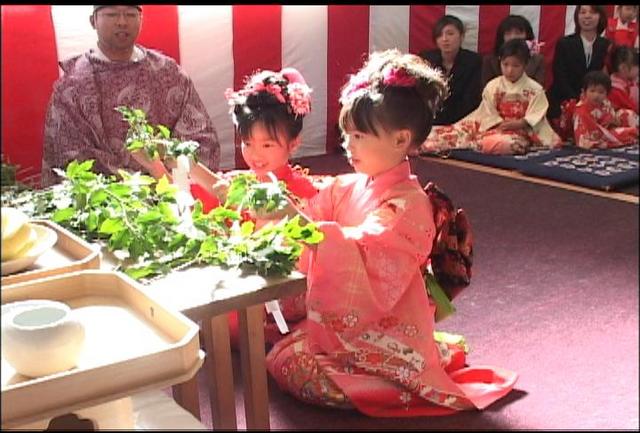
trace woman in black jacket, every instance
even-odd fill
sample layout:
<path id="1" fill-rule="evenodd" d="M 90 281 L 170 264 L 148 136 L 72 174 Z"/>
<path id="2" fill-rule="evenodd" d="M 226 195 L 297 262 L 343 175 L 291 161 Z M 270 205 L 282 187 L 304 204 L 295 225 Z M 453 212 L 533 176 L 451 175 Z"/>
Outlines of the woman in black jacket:
<path id="1" fill-rule="evenodd" d="M 607 22 L 607 15 L 603 6 L 591 5 L 577 5 L 574 13 L 575 33 L 559 39 L 556 46 L 553 64 L 553 83 L 548 94 L 549 104 L 548 117 L 552 119 L 556 118 L 560 115 L 562 102 L 574 98 L 579 98 L 584 77 L 588 71 L 605 70 L 606 58 L 611 41 L 599 35 L 605 30 Z"/>
<path id="2" fill-rule="evenodd" d="M 480 54 L 460 47 L 464 38 L 464 25 L 459 18 L 449 15 L 444 15 L 436 24 L 433 31 L 433 37 L 438 49 L 420 52 L 420 56 L 425 59 L 433 66 L 441 69 L 448 79 L 450 96 L 445 100 L 441 111 L 437 114 L 433 125 L 448 125 L 456 122 L 478 107 L 481 100 L 482 89 L 481 84 L 481 72 L 482 60 Z"/>

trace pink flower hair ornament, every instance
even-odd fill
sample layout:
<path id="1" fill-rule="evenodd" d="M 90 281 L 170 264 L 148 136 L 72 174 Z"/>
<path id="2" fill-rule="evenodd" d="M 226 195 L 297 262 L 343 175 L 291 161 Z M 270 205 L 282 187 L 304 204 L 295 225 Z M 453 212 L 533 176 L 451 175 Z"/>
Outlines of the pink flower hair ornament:
<path id="1" fill-rule="evenodd" d="M 393 66 L 383 69 L 382 78 L 381 82 L 378 80 L 370 81 L 370 75 L 365 71 L 361 71 L 351 76 L 348 84 L 342 93 L 340 100 L 345 101 L 348 99 L 356 98 L 370 92 L 371 97 L 375 99 L 379 96 L 382 87 L 415 87 L 418 83 L 418 79 L 405 68 Z"/>
<path id="2" fill-rule="evenodd" d="M 235 92 L 230 87 L 225 91 L 225 95 L 232 112 L 235 105 L 244 105 L 248 96 L 257 94 L 261 92 L 266 92 L 272 95 L 282 104 L 288 104 L 289 111 L 296 116 L 303 116 L 309 113 L 311 109 L 311 96 L 312 89 L 308 86 L 300 73 L 295 68 L 286 68 L 277 74 L 270 71 L 264 71 L 253 76 L 251 80 L 246 84 L 244 88 Z M 275 74 L 276 80 L 272 79 Z"/>
<path id="3" fill-rule="evenodd" d="M 385 86 L 408 87 L 414 87 L 417 83 L 416 78 L 410 74 L 403 68 L 389 68 L 384 72 L 383 79 L 383 83 Z"/>
<path id="4" fill-rule="evenodd" d="M 526 40 L 526 43 L 528 47 L 530 52 L 532 55 L 536 54 L 540 54 L 542 48 L 545 44 L 545 42 L 541 42 L 534 40 Z"/>

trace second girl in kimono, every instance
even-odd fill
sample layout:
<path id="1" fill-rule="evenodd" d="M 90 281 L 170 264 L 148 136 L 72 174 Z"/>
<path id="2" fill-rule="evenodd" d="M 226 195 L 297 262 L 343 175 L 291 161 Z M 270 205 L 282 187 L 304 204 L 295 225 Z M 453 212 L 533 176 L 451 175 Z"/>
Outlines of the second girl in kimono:
<path id="1" fill-rule="evenodd" d="M 491 366 L 478 369 L 466 367 L 448 368 L 452 362 L 451 348 L 434 340 L 434 304 L 427 294 L 420 268 L 429 254 L 435 232 L 431 203 L 411 170 L 407 154 L 426 139 L 436 112 L 447 91 L 442 75 L 417 56 L 390 50 L 372 54 L 360 72 L 353 76 L 342 92 L 339 122 L 348 158 L 356 173 L 338 176 L 297 212 L 316 223 L 325 236 L 321 243 L 306 250 L 300 261 L 300 267 L 307 275 L 307 318 L 290 334 L 275 344 L 267 356 L 267 368 L 281 388 L 307 403 L 340 408 L 355 408 L 369 416 L 396 417 L 450 414 L 460 410 L 484 408 L 513 389 L 518 374 Z"/>
<path id="2" fill-rule="evenodd" d="M 524 154 L 532 148 L 552 148 L 561 145 L 560 138 L 552 129 L 546 118 L 548 102 L 542 86 L 526 75 L 525 69 L 531 53 L 527 44 L 523 39 L 514 39 L 503 44 L 499 53 L 502 75 L 488 82 L 483 91 L 482 102 L 476 110 L 460 121 L 452 125 L 434 127 L 429 136 L 422 146 L 422 151 L 428 153 L 436 153 L 456 148 L 461 149 L 473 149 L 483 153 L 496 154 Z"/>

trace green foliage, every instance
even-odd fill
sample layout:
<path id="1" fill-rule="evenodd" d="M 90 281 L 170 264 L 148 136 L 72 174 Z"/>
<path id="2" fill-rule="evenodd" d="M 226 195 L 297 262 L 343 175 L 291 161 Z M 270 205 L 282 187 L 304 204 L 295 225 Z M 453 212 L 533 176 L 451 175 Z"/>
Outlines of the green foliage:
<path id="1" fill-rule="evenodd" d="M 241 173 L 233 178 L 233 180 L 228 190 L 225 205 L 227 207 L 234 207 L 240 209 L 248 208 L 260 213 L 271 213 L 283 210 L 288 204 L 287 197 L 289 194 L 285 183 L 281 181 L 263 183 L 258 181 L 256 175 L 249 173 Z"/>
<path id="2" fill-rule="evenodd" d="M 170 130 L 165 126 L 160 124 L 153 126 L 148 123 L 144 110 L 131 108 L 124 106 L 120 106 L 115 108 L 129 124 L 125 145 L 128 151 L 136 151 L 141 150 L 146 152 L 150 159 L 157 159 L 176 158 L 180 155 L 185 155 L 190 157 L 196 162 L 199 143 L 192 141 L 182 141 L 175 138 L 171 138 Z"/>
<path id="3" fill-rule="evenodd" d="M 119 262 L 117 267 L 135 279 L 142 280 L 165 274 L 176 268 L 200 264 L 219 265 L 225 267 L 248 267 L 263 275 L 286 275 L 292 271 L 305 243 L 316 244 L 322 240 L 323 234 L 312 224 L 301 226 L 299 217 L 285 218 L 276 224 L 270 223 L 256 231 L 251 221 L 242 222 L 240 211 L 227 206 L 218 207 L 205 214 L 200 201 L 196 201 L 192 210 L 180 214 L 176 201 L 177 190 L 164 177 L 157 181 L 151 177 L 138 173 L 119 172 L 120 180 L 113 176 L 106 176 L 92 172 L 93 160 L 82 162 L 72 161 L 64 171 L 55 169 L 63 179 L 61 183 L 45 190 L 24 192 L 20 195 L 2 196 L 3 206 L 17 207 L 32 217 L 49 218 L 88 240 L 99 242 L 112 252 Z M 255 204 L 268 208 L 278 208 L 280 201 L 275 196 L 286 197 L 283 191 L 263 195 L 260 188 L 251 189 L 258 182 L 242 174 L 232 181 L 230 190 L 245 191 L 240 203 L 248 210 Z"/>

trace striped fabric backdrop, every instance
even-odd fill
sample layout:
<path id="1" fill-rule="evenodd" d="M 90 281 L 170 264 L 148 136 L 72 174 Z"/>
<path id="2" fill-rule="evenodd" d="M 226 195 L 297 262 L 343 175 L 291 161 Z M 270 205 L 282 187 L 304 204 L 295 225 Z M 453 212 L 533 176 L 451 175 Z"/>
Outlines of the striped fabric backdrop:
<path id="1" fill-rule="evenodd" d="M 510 13 L 521 14 L 529 19 L 538 38 L 546 43 L 544 51 L 549 71 L 557 38 L 574 32 L 573 15 L 576 6 L 558 5 L 524 6 L 494 5 L 469 6 L 451 5 L 374 6 L 362 5 L 297 6 L 291 5 L 240 6 L 200 6 L 144 5 L 143 22 L 139 43 L 157 49 L 176 59 L 191 77 L 217 129 L 222 148 L 222 168 L 240 167 L 241 159 L 223 92 L 227 87 L 240 87 L 244 76 L 257 69 L 279 69 L 286 65 L 298 68 L 314 91 L 312 97 L 312 113 L 304 120 L 303 143 L 295 157 L 331 153 L 339 143 L 336 129 L 339 90 L 348 75 L 358 69 L 368 52 L 395 47 L 413 53 L 436 47 L 431 36 L 434 23 L 445 13 L 460 17 L 468 28 L 463 47 L 485 54 L 492 50 L 497 24 Z M 40 169 L 44 118 L 53 83 L 60 73 L 57 61 L 83 52 L 95 44 L 96 36 L 89 23 L 92 6 L 10 6 L 2 5 L 2 153 L 8 160 L 21 166 L 23 177 L 38 173 Z"/>

